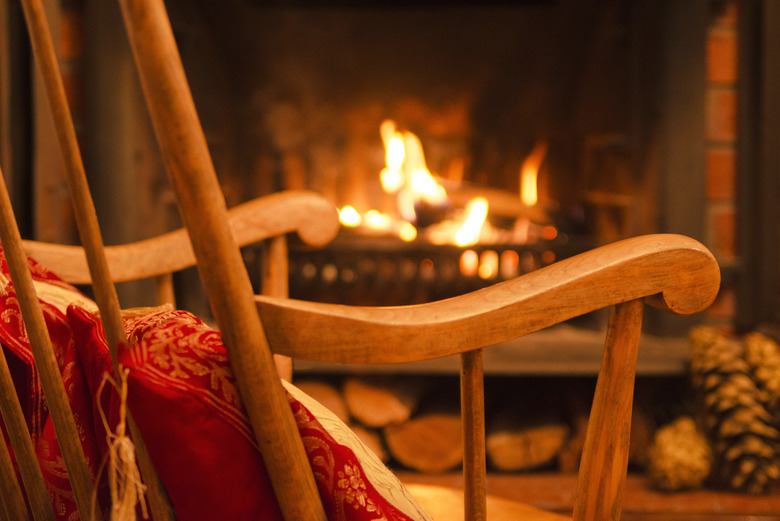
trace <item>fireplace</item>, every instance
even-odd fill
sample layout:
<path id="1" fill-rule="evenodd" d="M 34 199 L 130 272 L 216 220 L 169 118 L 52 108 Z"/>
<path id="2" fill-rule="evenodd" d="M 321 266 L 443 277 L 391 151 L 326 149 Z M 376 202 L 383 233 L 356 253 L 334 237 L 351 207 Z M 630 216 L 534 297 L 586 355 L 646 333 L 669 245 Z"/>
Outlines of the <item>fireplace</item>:
<path id="1" fill-rule="evenodd" d="M 444 296 L 437 285 L 455 291 L 495 282 L 502 277 L 458 277 L 459 283 L 446 283 L 452 264 L 461 265 L 463 251 L 447 251 L 451 241 L 430 239 L 442 221 L 456 220 L 476 197 L 486 196 L 489 224 L 499 231 L 513 230 L 525 219 L 538 232 L 552 226 L 556 239 L 488 239 L 473 250 L 480 258 L 513 254 L 527 261 L 525 271 L 586 248 L 638 234 L 672 230 L 706 240 L 705 151 L 705 105 L 690 102 L 702 98 L 706 80 L 705 37 L 712 12 L 703 4 L 693 7 L 652 2 L 584 1 L 370 3 L 318 2 L 268 3 L 239 0 L 228 2 L 169 2 L 169 8 L 193 90 L 229 204 L 260 193 L 292 188 L 309 188 L 324 194 L 340 208 L 354 208 L 366 223 L 370 211 L 388 217 L 392 230 L 411 222 L 417 238 L 409 242 L 360 227 L 345 230 L 334 245 L 321 254 L 293 249 L 293 297 L 377 304 L 418 302 Z M 382 171 L 388 168 L 386 124 L 410 146 L 417 143 L 425 168 L 448 193 L 445 204 L 401 201 L 403 194 L 382 189 Z M 416 268 L 408 280 L 407 302 L 381 289 L 379 263 L 392 267 L 401 281 L 408 260 Z M 647 326 L 667 334 L 683 334 L 690 320 L 650 315 Z M 536 155 L 536 202 L 523 202 L 523 166 Z M 321 283 L 310 285 L 313 266 Z"/>
<path id="2" fill-rule="evenodd" d="M 778 186 L 772 175 L 772 129 L 757 116 L 773 104 L 771 75 L 764 73 L 775 51 L 764 7 L 733 2 L 694 2 L 538 0 L 467 2 L 444 0 L 371 2 L 296 0 L 291 2 L 239 0 L 221 2 L 172 0 L 167 3 L 193 92 L 229 205 L 285 188 L 308 188 L 322 193 L 340 208 L 350 205 L 363 215 L 372 209 L 399 219 L 398 197 L 381 189 L 381 171 L 387 166 L 381 124 L 391 120 L 398 132 L 414 134 L 424 151 L 427 168 L 449 192 L 448 214 L 435 207 L 418 207 L 414 242 L 346 228 L 334 247 L 320 254 L 293 249 L 295 297 L 313 297 L 306 256 L 323 255 L 317 277 L 332 277 L 321 269 L 344 261 L 374 271 L 380 261 L 367 254 L 361 264 L 353 253 L 370 247 L 413 260 L 418 282 L 426 277 L 434 254 L 443 259 L 443 279 L 459 268 L 465 248 L 489 259 L 504 254 L 509 267 L 498 277 L 468 279 L 454 286 L 460 291 L 532 269 L 585 248 L 632 235 L 659 232 L 683 233 L 703 241 L 717 254 L 724 270 L 724 292 L 706 320 L 742 330 L 776 322 L 777 284 L 776 211 L 771 203 Z M 110 3 L 75 0 L 52 3 L 67 83 L 105 236 L 113 243 L 141 239 L 179 225 L 144 107 L 117 7 Z M 4 104 L 3 155 L 26 146 L 33 151 L 31 162 L 16 154 L 5 170 L 12 176 L 26 234 L 45 240 L 75 241 L 49 124 L 38 97 L 23 97 L 30 83 L 4 84 Z M 466 248 L 427 241 L 425 229 L 467 206 L 474 196 L 488 194 L 488 224 L 502 231 L 514 229 L 519 208 L 537 228 L 536 240 L 489 241 Z M 23 33 L 6 30 L 4 70 L 31 71 Z M 522 201 L 522 169 L 540 146 L 545 150 L 536 172 L 538 201 L 532 205 Z M 119 288 L 126 306 L 142 300 L 145 289 Z M 659 333 L 680 335 L 690 322 L 658 323 Z M 22 26 L 17 5 L 6 5 L 3 19 L 13 27 Z M 349 279 L 360 272 L 350 265 L 335 280 Z M 408 299 L 415 301 L 446 296 L 436 291 Z M 378 293 L 378 302 L 404 303 Z M 20 123 L 28 113 L 36 115 L 30 126 Z M 511 200 L 509 215 L 496 202 Z M 332 256 L 353 257 L 333 264 Z"/>
<path id="3" fill-rule="evenodd" d="M 538 178 L 540 207 L 571 228 L 600 242 L 660 229 L 662 218 L 658 203 L 664 181 L 659 166 L 658 143 L 664 122 L 658 104 L 666 87 L 661 81 L 665 49 L 656 40 L 663 31 L 663 9 L 650 4 L 559 1 L 469 3 L 438 1 L 417 4 L 320 2 L 267 3 L 242 0 L 217 5 L 212 2 L 171 2 L 169 6 L 200 110 L 229 199 L 235 202 L 253 193 L 289 188 L 310 188 L 327 195 L 339 208 L 349 204 L 364 213 L 372 208 L 385 213 L 397 205 L 380 187 L 380 172 L 385 165 L 380 125 L 392 120 L 400 131 L 417 135 L 429 170 L 456 190 L 465 188 L 492 189 L 519 196 L 522 165 L 539 143 L 547 147 Z"/>

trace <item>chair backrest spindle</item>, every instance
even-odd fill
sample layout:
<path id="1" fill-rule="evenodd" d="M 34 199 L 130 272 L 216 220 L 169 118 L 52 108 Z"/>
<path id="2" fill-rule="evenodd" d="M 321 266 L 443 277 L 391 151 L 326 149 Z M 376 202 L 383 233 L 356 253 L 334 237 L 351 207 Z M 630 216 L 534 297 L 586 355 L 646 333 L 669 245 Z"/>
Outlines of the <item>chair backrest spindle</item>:
<path id="1" fill-rule="evenodd" d="M 11 518 L 25 521 L 29 519 L 23 493 L 16 474 L 8 447 L 7 447 L 5 438 L 0 431 L 0 490 L 3 490 L 3 495 L 0 499 L 0 520 L 7 520 L 10 516 Z"/>
<path id="2" fill-rule="evenodd" d="M 96 301 L 100 311 L 110 355 L 116 372 L 118 345 L 127 342 L 116 291 L 109 271 L 95 209 L 88 185 L 76 134 L 45 11 L 41 0 L 21 0 L 35 58 L 39 68 L 51 110 L 65 168 L 65 174 L 79 235 L 86 255 Z M 170 503 L 146 451 L 140 434 L 132 418 L 128 414 L 128 426 L 136 445 L 137 460 L 147 483 L 147 492 L 153 514 L 158 521 L 172 519 Z M 71 476 L 73 481 L 88 477 L 79 472 L 74 472 Z M 75 443 L 68 436 L 63 443 Z M 18 252 L 23 256 L 20 237 Z M 73 483 L 74 490 L 83 486 Z M 79 504 L 80 511 L 85 512 L 83 505 Z M 79 443 L 78 450 L 84 454 Z"/>
<path id="3" fill-rule="evenodd" d="M 325 515 L 307 457 L 290 408 L 277 375 L 261 322 L 254 305 L 254 293 L 236 242 L 230 231 L 227 210 L 189 88 L 164 4 L 159 0 L 121 0 L 120 5 L 160 148 L 178 200 L 180 213 L 189 233 L 202 281 L 229 357 L 240 393 L 285 519 L 289 521 L 324 520 Z"/>
<path id="4" fill-rule="evenodd" d="M 262 291 L 264 295 L 281 298 L 289 298 L 289 274 L 287 241 L 285 236 L 272 237 L 268 242 L 268 251 L 263 274 Z M 293 369 L 292 358 L 281 355 L 275 354 L 274 361 L 277 372 L 285 381 L 292 381 Z"/>
<path id="5" fill-rule="evenodd" d="M 621 515 L 622 494 L 626 478 L 635 375 L 644 306 L 644 299 L 637 299 L 611 307 L 604 351 L 588 425 L 578 479 L 577 492 L 574 508 L 574 521 L 619 520 Z"/>
<path id="6" fill-rule="evenodd" d="M 91 501 L 95 489 L 92 476 L 83 451 L 72 412 L 68 400 L 42 310 L 27 263 L 27 258 L 23 250 L 21 238 L 12 209 L 6 185 L 3 181 L 0 185 L 0 237 L 38 373 L 51 417 L 71 483 L 80 515 L 84 519 L 103 520 L 100 511 L 94 511 L 94 517 L 90 517 Z M 14 427 L 15 435 L 30 434 L 23 423 Z M 33 494 L 36 490 L 36 482 L 31 482 Z M 43 502 L 49 503 L 47 494 Z M 27 444 L 21 444 L 20 449 Z"/>

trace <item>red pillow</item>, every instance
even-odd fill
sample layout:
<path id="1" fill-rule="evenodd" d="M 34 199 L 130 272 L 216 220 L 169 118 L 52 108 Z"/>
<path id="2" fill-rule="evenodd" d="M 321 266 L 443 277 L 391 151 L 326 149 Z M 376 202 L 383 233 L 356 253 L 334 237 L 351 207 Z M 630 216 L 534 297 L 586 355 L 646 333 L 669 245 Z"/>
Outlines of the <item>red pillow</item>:
<path id="1" fill-rule="evenodd" d="M 125 321 L 131 346 L 120 348 L 120 361 L 131 370 L 129 408 L 144 437 L 155 464 L 171 496 L 179 520 L 280 519 L 278 509 L 240 401 L 220 335 L 188 312 L 177 311 L 156 313 Z M 334 415 L 292 386 L 288 387 L 289 398 L 329 520 L 356 521 L 366 519 L 428 519 L 398 480 Z M 112 431 L 117 423 L 119 405 L 116 393 L 108 385 L 101 396 L 97 394 L 105 375 L 113 372 L 104 334 L 93 302 L 32 260 L 28 260 L 84 449 L 93 474 L 106 456 L 106 434 L 98 408 L 106 414 Z M 0 252 L 0 340 L 6 353 L 52 499 L 59 521 L 78 520 L 78 513 L 40 385 L 1 247 Z M 101 497 L 106 498 L 103 484 Z"/>
<path id="2" fill-rule="evenodd" d="M 119 353 L 120 364 L 130 369 L 128 383 L 128 404 L 162 480 L 166 485 L 179 521 L 282 519 L 238 394 L 220 335 L 193 315 L 183 311 L 165 311 L 127 320 L 126 325 L 130 346 Z M 366 457 L 353 435 L 342 436 L 347 427 L 326 430 L 301 400 L 311 400 L 293 389 L 297 397 L 288 396 L 311 463 L 328 519 L 332 520 L 405 519 L 428 519 L 399 482 L 376 458 Z M 67 312 L 78 344 L 98 352 L 106 348 L 102 328 L 93 314 L 72 306 Z M 332 419 L 323 417 L 325 423 L 332 426 Z"/>
<path id="3" fill-rule="evenodd" d="M 67 472 L 38 376 L 28 338 L 24 330 L 21 313 L 2 248 L 0 249 L 0 340 L 9 366 L 46 484 L 59 519 L 73 519 L 77 514 L 74 496 L 67 478 Z M 90 469 L 95 475 L 102 459 L 98 438 L 93 428 L 93 402 L 74 343 L 66 315 L 67 305 L 76 302 L 88 307 L 95 307 L 93 303 L 73 287 L 63 282 L 35 261 L 28 258 L 28 264 L 42 309 L 54 352 L 65 387 L 67 397 L 77 424 L 77 431 Z M 108 496 L 106 487 L 101 487 L 101 501 L 104 505 Z"/>

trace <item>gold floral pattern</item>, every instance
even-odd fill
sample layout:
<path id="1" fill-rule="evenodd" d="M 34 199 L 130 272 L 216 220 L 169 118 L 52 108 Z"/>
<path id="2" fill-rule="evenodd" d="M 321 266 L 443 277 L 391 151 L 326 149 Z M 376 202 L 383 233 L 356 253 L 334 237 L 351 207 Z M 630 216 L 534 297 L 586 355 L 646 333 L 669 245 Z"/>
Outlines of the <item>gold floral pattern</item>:
<path id="1" fill-rule="evenodd" d="M 354 508 L 363 507 L 369 507 L 368 511 L 374 511 L 373 502 L 367 497 L 366 490 L 366 486 L 359 469 L 356 465 L 347 463 L 343 470 L 338 472 L 339 479 L 337 483 L 337 487 L 345 492 L 345 498 L 347 503 L 352 504 Z"/>

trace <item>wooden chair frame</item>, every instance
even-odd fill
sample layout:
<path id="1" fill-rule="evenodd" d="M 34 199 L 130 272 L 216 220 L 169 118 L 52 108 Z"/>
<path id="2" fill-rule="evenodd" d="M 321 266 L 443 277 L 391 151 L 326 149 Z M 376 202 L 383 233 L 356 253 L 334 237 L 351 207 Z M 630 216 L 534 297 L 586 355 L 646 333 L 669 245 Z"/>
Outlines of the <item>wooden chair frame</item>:
<path id="1" fill-rule="evenodd" d="M 303 447 L 272 362 L 272 351 L 295 358 L 342 363 L 396 363 L 458 354 L 462 360 L 462 395 L 465 441 L 465 519 L 483 520 L 493 504 L 502 508 L 496 519 L 528 518 L 549 519 L 558 517 L 487 497 L 484 451 L 484 411 L 482 401 L 482 349 L 606 306 L 612 309 L 584 451 L 574 512 L 574 520 L 619 519 L 626 472 L 632 395 L 644 303 L 675 313 L 688 314 L 704 310 L 716 297 L 720 281 L 719 267 L 709 251 L 693 239 L 671 235 L 641 237 L 606 246 L 478 292 L 435 303 L 409 307 L 369 308 L 319 304 L 254 295 L 238 247 L 197 116 L 162 0 L 119 0 L 161 150 L 177 196 L 197 264 L 236 377 L 238 386 L 285 518 L 291 521 L 325 518 Z M 446 498 L 441 490 L 413 487 L 423 500 Z M 440 515 L 449 517 L 452 508 L 443 508 Z M 117 249 L 118 259 L 130 250 Z"/>

